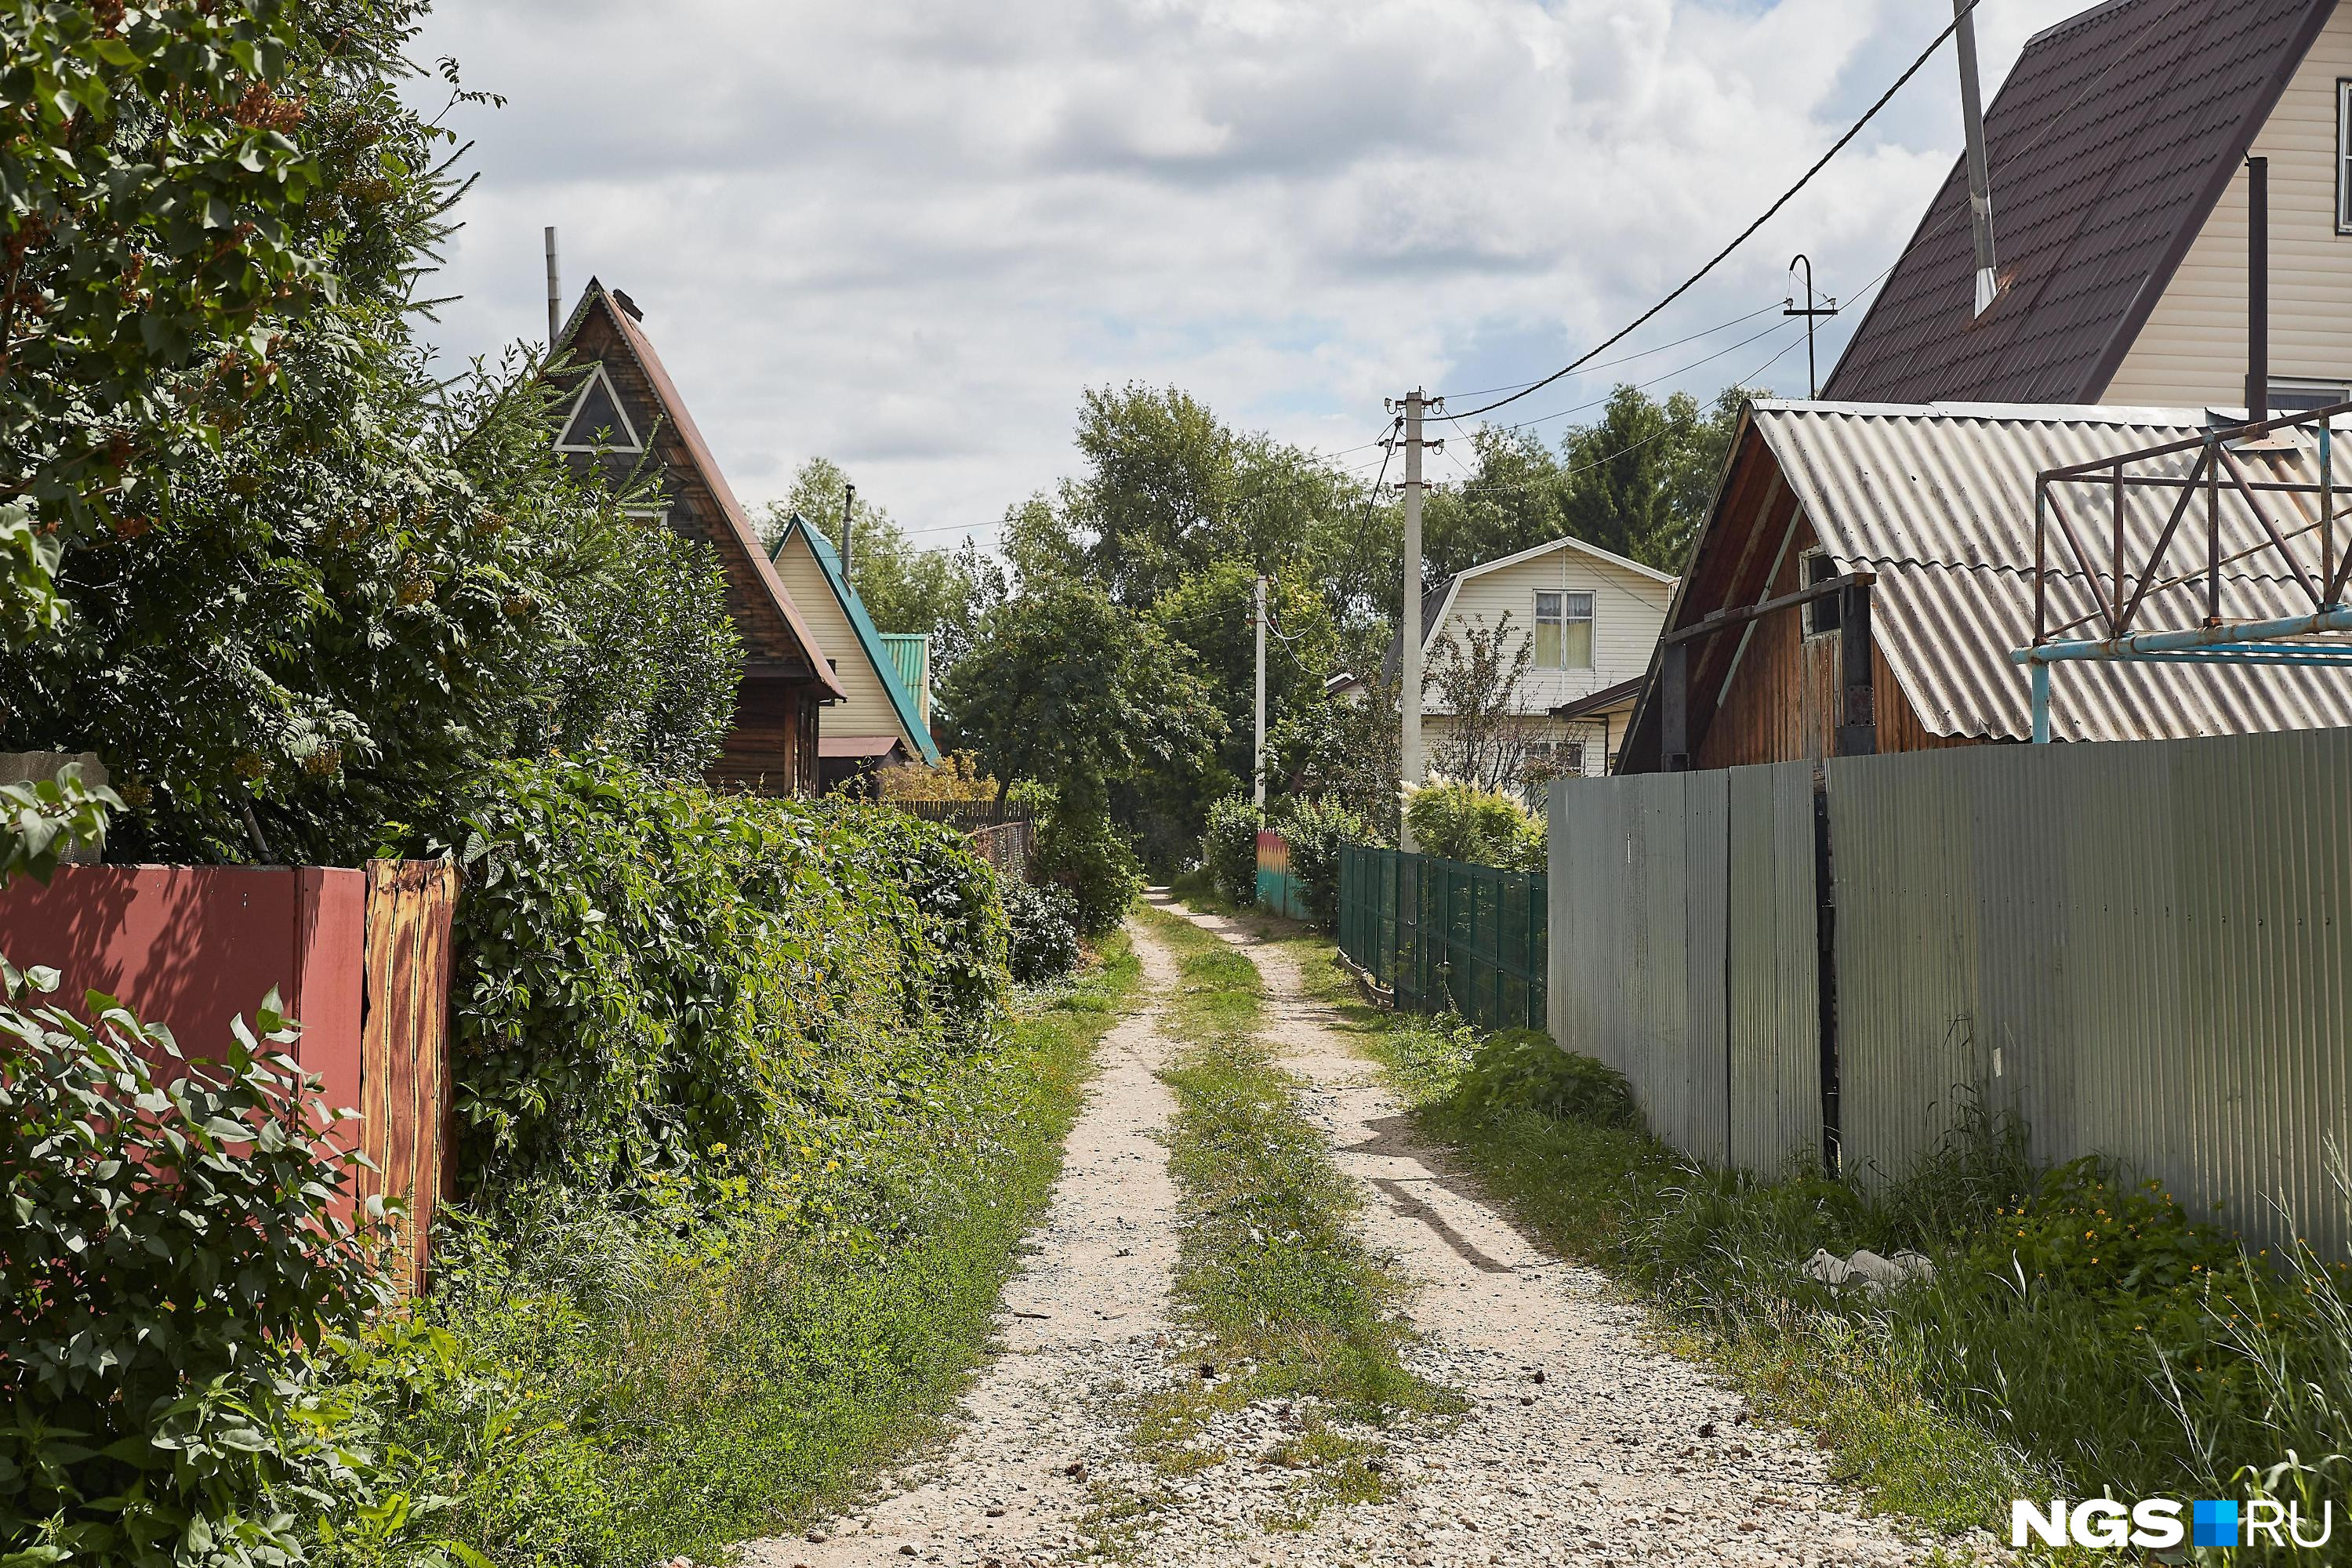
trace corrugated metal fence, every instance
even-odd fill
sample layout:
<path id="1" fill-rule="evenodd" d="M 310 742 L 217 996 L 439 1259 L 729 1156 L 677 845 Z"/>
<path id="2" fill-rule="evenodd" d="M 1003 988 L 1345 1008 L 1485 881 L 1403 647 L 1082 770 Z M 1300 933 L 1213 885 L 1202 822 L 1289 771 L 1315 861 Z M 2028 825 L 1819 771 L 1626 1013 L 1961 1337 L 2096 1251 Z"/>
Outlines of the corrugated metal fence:
<path id="1" fill-rule="evenodd" d="M 1829 1105 L 1846 1171 L 1870 1181 L 1903 1172 L 1933 1149 L 1971 1101 L 2022 1118 L 2042 1162 L 2108 1153 L 2194 1205 L 2221 1200 L 2249 1236 L 2284 1233 L 2273 1202 L 2288 1204 L 2303 1234 L 2337 1253 L 2352 1251 L 2352 1226 L 2326 1184 L 2326 1147 L 2352 1135 L 2352 731 L 2324 731 L 2142 743 L 1973 748 L 1826 762 L 1817 815 L 1812 763 L 1558 784 L 1551 804 L 1554 1037 L 1626 1070 L 1660 1135 L 1698 1156 L 1768 1173 L 1820 1149 Z M 1833 964 L 1819 962 L 1819 935 L 1833 924 Z"/>
<path id="2" fill-rule="evenodd" d="M 1818 1159 L 1822 1139 L 1811 763 L 1570 783 L 1555 787 L 1550 810 L 1551 1033 L 1558 1041 L 1623 1070 L 1658 1135 L 1700 1158 L 1766 1172 Z"/>
<path id="3" fill-rule="evenodd" d="M 1353 844 L 1340 849 L 1339 946 L 1351 960 L 1395 992 L 1399 1006 L 1423 1012 L 1454 1011 L 1487 1028 L 1543 1027 L 1547 1017 L 1546 936 L 1548 909 L 1545 877 Z"/>
<path id="4" fill-rule="evenodd" d="M 1304 885 L 1291 868 L 1288 843 L 1279 832 L 1261 828 L 1256 837 L 1255 904 L 1262 910 L 1299 921 L 1308 921 L 1312 917 L 1306 901 Z"/>

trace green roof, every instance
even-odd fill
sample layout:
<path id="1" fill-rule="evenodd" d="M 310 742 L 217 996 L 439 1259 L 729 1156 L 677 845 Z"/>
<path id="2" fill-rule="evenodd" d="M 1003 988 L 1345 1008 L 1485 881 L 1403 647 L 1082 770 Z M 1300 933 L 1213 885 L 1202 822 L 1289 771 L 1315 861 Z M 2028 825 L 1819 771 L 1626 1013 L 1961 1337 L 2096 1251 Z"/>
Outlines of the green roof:
<path id="1" fill-rule="evenodd" d="M 879 637 L 895 668 L 899 679 L 910 691 L 919 695 L 928 677 L 929 633 L 881 633 Z"/>
<path id="2" fill-rule="evenodd" d="M 884 634 L 878 633 L 856 590 L 845 578 L 838 554 L 822 531 L 795 512 L 771 552 L 772 560 L 780 560 L 785 548 L 796 533 L 805 538 L 812 554 L 858 639 L 863 653 L 876 671 L 907 734 L 913 740 L 925 763 L 936 764 L 941 757 L 901 674 L 899 657 Z"/>

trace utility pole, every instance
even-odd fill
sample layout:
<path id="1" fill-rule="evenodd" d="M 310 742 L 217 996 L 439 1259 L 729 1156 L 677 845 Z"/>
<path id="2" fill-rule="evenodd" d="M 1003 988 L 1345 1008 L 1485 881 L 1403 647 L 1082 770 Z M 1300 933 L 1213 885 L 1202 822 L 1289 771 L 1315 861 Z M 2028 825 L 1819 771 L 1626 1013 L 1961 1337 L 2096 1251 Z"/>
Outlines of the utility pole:
<path id="1" fill-rule="evenodd" d="M 1422 729 L 1423 629 L 1421 623 L 1423 415 L 1433 405 L 1442 410 L 1443 399 L 1430 400 L 1417 387 L 1403 398 L 1405 461 L 1403 522 L 1403 572 L 1401 615 L 1402 689 L 1401 780 L 1418 785 L 1425 776 Z M 1402 828 L 1401 842 L 1408 853 L 1414 849 L 1409 826 Z"/>
<path id="2" fill-rule="evenodd" d="M 1974 315 L 1981 316 L 1991 305 L 1999 290 L 1989 169 L 1972 12 L 1979 0 L 1954 0 L 1968 174 L 1976 268 Z"/>
<path id="3" fill-rule="evenodd" d="M 562 329 L 560 276 L 558 256 L 557 228 L 551 225 L 544 228 L 545 268 L 549 350 L 551 355 L 555 351 Z"/>
<path id="4" fill-rule="evenodd" d="M 1255 579 L 1253 620 L 1255 635 L 1255 714 L 1253 758 L 1254 799 L 1261 813 L 1265 805 L 1266 791 L 1264 760 L 1266 740 L 1266 649 L 1267 578 L 1261 574 Z"/>
<path id="5" fill-rule="evenodd" d="M 854 521 L 854 507 L 856 489 L 854 483 L 845 482 L 841 527 L 842 542 L 840 552 L 844 584 L 854 587 L 851 575 Z"/>
<path id="6" fill-rule="evenodd" d="M 1801 264 L 1804 269 L 1805 291 L 1805 307 L 1798 310 L 1793 300 L 1787 301 L 1784 317 L 1803 317 L 1806 321 L 1809 379 L 1809 400 L 1819 397 L 1814 337 L 1816 319 L 1834 317 L 1840 313 L 1834 297 L 1828 299 L 1825 307 L 1816 307 L 1811 263 L 1807 256 L 1801 252 L 1789 266 L 1792 272 Z"/>

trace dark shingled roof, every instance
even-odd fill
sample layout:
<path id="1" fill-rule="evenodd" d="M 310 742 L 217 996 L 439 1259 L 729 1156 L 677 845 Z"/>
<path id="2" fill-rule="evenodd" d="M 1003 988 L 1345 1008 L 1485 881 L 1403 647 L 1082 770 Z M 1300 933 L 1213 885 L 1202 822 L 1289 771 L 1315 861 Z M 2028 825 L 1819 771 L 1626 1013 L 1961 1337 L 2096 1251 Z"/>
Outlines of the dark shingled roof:
<path id="1" fill-rule="evenodd" d="M 2084 404 L 2096 402 L 2325 22 L 2336 0 L 2112 0 L 2038 34 L 2029 44 L 1986 115 L 2000 296 L 1982 320 L 1972 319 L 1974 263 L 1964 163 L 1957 163 L 1822 393 L 1824 399 L 1878 403 L 1983 402 Z"/>

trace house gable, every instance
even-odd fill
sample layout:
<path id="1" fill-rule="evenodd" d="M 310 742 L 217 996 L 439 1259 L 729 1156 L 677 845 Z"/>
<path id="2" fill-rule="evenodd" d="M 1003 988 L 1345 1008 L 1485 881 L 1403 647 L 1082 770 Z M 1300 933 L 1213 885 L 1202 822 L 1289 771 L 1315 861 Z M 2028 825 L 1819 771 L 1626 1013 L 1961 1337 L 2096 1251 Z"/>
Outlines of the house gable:
<path id="1" fill-rule="evenodd" d="M 2338 231 L 2338 83 L 2352 79 L 2352 9 L 2334 7 L 2248 150 L 2270 160 L 2270 368 L 2273 383 L 2304 383 L 2313 389 L 2352 390 L 2352 236 Z M 2242 406 L 2248 358 L 2248 183 L 2242 174 L 2230 181 L 2099 396 L 2101 403 L 2146 406 Z"/>
<path id="2" fill-rule="evenodd" d="M 858 596 L 843 574 L 837 554 L 823 534 L 795 513 L 774 548 L 772 561 L 783 583 L 826 646 L 835 649 L 834 674 L 846 698 L 829 711 L 824 721 L 828 738 L 839 737 L 841 747 L 828 747 L 825 755 L 866 755 L 846 749 L 852 740 L 890 738 L 900 742 L 910 759 L 937 763 L 940 756 L 914 696 L 900 679 L 897 664 Z"/>
<path id="3" fill-rule="evenodd" d="M 2238 170 L 2242 155 L 2336 5 L 2336 0 L 2119 0 L 2064 21 L 2032 39 L 1986 114 L 2001 294 L 1981 318 L 1974 313 L 1974 255 L 1964 165 L 1958 160 L 1823 389 L 1825 399 L 1913 404 L 1944 401 L 2079 404 L 2098 400 Z"/>
<path id="4" fill-rule="evenodd" d="M 1520 701 L 1529 713 L 1541 714 L 1643 673 L 1672 591 L 1673 579 L 1640 564 L 1573 540 L 1561 540 L 1466 570 L 1452 580 L 1436 616 L 1426 625 L 1428 648 L 1433 652 L 1442 636 L 1473 626 L 1493 626 L 1508 615 L 1516 643 L 1533 637 L 1538 592 L 1592 595 L 1592 663 L 1581 668 L 1531 668 L 1520 687 Z"/>

